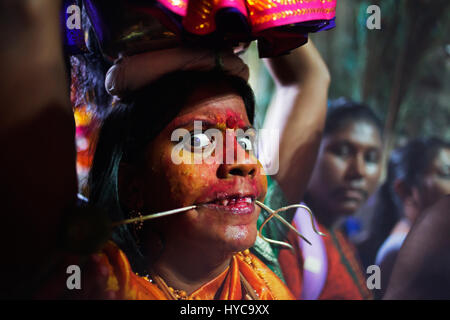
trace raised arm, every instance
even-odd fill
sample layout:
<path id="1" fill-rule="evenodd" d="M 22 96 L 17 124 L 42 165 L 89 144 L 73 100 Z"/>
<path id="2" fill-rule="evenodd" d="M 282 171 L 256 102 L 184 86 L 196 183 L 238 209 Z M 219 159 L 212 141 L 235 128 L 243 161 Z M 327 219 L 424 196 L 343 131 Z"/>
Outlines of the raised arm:
<path id="1" fill-rule="evenodd" d="M 0 241 L 2 245 L 2 261 L 1 266 L 2 282 L 0 295 L 11 298 L 22 293 L 33 286 L 33 277 L 39 268 L 49 263 L 52 250 L 57 246 L 57 234 L 62 212 L 71 206 L 76 196 L 77 184 L 75 166 L 74 121 L 69 99 L 67 77 L 63 59 L 59 12 L 61 1 L 53 0 L 0 0 L 0 68 L 1 72 L 0 87 L 0 178 L 1 182 L 0 186 L 2 229 Z"/>
<path id="2" fill-rule="evenodd" d="M 328 91 L 330 80 L 329 70 L 311 40 L 309 43 L 284 56 L 265 60 L 275 81 L 276 89 L 274 96 L 267 112 L 263 128 L 280 130 L 279 154 L 273 154 L 274 158 L 279 156 L 279 171 L 274 177 L 280 185 L 286 196 L 288 201 L 294 203 L 299 202 L 303 196 L 313 169 L 325 121 Z M 275 140 L 268 143 L 276 143 Z"/>

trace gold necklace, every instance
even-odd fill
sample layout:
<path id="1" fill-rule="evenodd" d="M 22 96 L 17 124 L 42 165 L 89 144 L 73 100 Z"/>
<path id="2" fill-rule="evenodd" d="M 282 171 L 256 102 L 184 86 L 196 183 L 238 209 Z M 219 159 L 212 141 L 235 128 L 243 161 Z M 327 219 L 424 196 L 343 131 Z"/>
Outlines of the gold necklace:
<path id="1" fill-rule="evenodd" d="M 177 289 L 175 289 L 167 285 L 163 278 L 159 276 L 152 272 L 151 271 L 150 276 L 145 278 L 151 282 L 153 282 L 153 280 L 156 284 L 166 296 L 167 297 L 171 300 L 198 300 L 198 298 L 197 297 L 193 298 L 187 294 L 187 292 L 183 290 Z"/>
<path id="2" fill-rule="evenodd" d="M 242 252 L 239 252 L 238 255 L 239 255 L 243 258 L 244 262 L 248 264 L 264 282 L 266 286 L 269 290 L 273 296 L 275 300 L 278 300 L 275 295 L 273 290 L 272 290 L 271 286 L 264 276 L 264 272 L 256 265 L 255 264 L 252 256 L 249 249 L 247 249 Z"/>
<path id="3" fill-rule="evenodd" d="M 186 291 L 174 288 L 167 285 L 163 278 L 157 275 L 151 271 L 150 274 L 141 277 L 151 283 L 155 283 L 167 297 L 171 300 L 200 300 L 200 298 L 196 296 L 194 297 L 188 295 Z M 240 272 L 240 281 L 244 288 L 247 293 L 244 298 L 247 300 L 261 300 L 258 294 L 251 286 L 246 280 Z M 270 291 L 272 291 L 269 285 L 262 275 L 262 273 L 254 264 L 249 250 L 248 249 L 243 252 L 239 252 L 238 254 L 244 257 L 244 261 L 250 265 L 257 273 L 259 277 L 263 280 Z"/>

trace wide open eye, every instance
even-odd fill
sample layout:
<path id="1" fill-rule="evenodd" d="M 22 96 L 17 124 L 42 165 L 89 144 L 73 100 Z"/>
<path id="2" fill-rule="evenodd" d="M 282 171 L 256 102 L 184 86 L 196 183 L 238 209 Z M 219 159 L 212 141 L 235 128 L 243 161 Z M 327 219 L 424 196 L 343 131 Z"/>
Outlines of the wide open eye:
<path id="1" fill-rule="evenodd" d="M 210 137 L 204 133 L 197 133 L 191 132 L 190 135 L 186 141 L 185 145 L 185 149 L 195 152 L 199 152 L 203 151 L 206 147 L 210 146 L 213 142 L 213 138 Z"/>
<path id="2" fill-rule="evenodd" d="M 253 149 L 253 143 L 251 139 L 245 136 L 240 136 L 236 138 L 237 140 L 237 141 L 242 148 L 247 151 L 252 151 Z"/>
<path id="3" fill-rule="evenodd" d="M 378 163 L 379 159 L 380 159 L 380 155 L 378 151 L 376 150 L 371 150 L 367 152 L 366 152 L 364 156 L 366 162 L 373 163 Z"/>

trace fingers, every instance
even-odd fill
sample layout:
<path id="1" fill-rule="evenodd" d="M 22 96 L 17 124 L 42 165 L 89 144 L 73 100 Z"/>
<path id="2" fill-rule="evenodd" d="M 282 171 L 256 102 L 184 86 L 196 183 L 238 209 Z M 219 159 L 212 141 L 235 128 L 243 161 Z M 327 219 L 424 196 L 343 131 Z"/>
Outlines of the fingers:
<path id="1" fill-rule="evenodd" d="M 247 81 L 249 77 L 249 70 L 248 66 L 244 63 L 242 59 L 236 55 L 231 51 L 225 51 L 215 52 L 209 51 L 204 54 L 200 56 L 200 55 L 183 66 L 182 70 L 189 70 L 208 71 L 218 67 L 218 61 L 222 62 L 221 63 L 220 68 L 226 73 L 240 77 Z"/>
<path id="2" fill-rule="evenodd" d="M 246 81 L 248 81 L 249 77 L 249 70 L 248 66 L 244 63 L 242 59 L 233 53 L 229 52 L 223 56 L 224 71 L 229 74 L 237 76 L 242 78 Z"/>
<path id="3" fill-rule="evenodd" d="M 222 62 L 222 69 L 226 73 L 238 76 L 247 81 L 249 77 L 249 69 L 242 60 L 231 51 L 217 53 L 212 50 L 180 47 L 170 49 L 148 52 L 132 56 L 122 58 L 113 66 L 108 70 L 105 81 L 105 88 L 109 94 L 120 97 L 128 93 L 139 89 L 153 82 L 164 75 L 178 70 L 189 71 L 207 71 L 212 70 L 217 67 L 217 54 L 219 54 Z"/>
<path id="4" fill-rule="evenodd" d="M 195 60 L 202 58 L 202 55 L 194 50 L 183 48 L 175 48 L 163 50 L 153 51 L 122 58 L 113 66 L 108 70 L 105 81 L 106 90 L 112 95 L 120 96 L 127 92 L 136 90 L 156 80 L 165 74 L 181 69 L 185 65 Z"/>

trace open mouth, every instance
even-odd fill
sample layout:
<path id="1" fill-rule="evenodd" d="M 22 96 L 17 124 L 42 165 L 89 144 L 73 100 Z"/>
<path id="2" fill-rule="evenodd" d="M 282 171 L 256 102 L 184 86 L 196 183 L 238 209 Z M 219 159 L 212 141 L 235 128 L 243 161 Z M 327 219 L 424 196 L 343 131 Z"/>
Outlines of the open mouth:
<path id="1" fill-rule="evenodd" d="M 255 196 L 250 195 L 246 196 L 236 195 L 221 197 L 214 200 L 210 202 L 204 203 L 203 206 L 223 210 L 229 211 L 236 214 L 248 214 L 253 212 L 255 208 Z"/>

